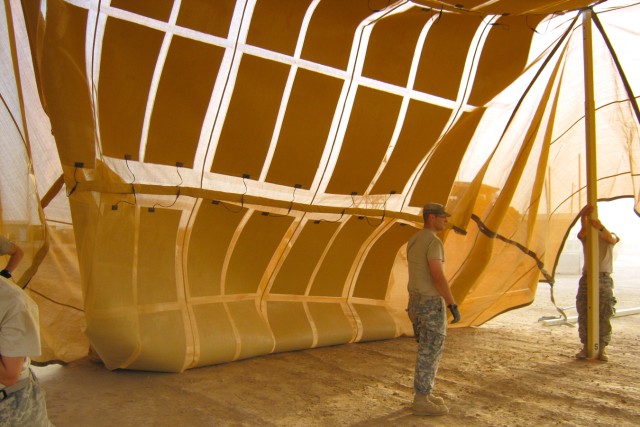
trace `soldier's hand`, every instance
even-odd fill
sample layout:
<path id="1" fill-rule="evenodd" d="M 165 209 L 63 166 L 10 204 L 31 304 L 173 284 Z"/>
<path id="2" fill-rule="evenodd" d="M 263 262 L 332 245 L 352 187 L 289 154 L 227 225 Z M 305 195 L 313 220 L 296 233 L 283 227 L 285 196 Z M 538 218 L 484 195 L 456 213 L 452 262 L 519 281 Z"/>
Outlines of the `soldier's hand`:
<path id="1" fill-rule="evenodd" d="M 456 304 L 449 304 L 448 307 L 453 317 L 453 319 L 451 323 L 457 323 L 461 318 L 460 313 Z"/>

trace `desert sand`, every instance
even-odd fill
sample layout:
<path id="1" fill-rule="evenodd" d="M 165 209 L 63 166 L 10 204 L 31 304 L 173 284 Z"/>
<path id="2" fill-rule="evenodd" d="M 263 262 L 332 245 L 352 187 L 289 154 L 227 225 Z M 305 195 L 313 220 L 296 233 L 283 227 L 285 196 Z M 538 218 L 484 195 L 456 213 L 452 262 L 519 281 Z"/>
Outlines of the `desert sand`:
<path id="1" fill-rule="evenodd" d="M 451 413 L 438 417 L 415 417 L 410 412 L 416 344 L 412 337 L 375 342 L 351 344 L 270 355 L 173 374 L 127 371 L 109 371 L 99 363 L 86 359 L 63 366 L 53 365 L 35 370 L 47 394 L 47 405 L 51 420 L 57 427 L 76 426 L 313 426 L 633 426 L 640 426 L 640 314 L 613 318 L 614 332 L 609 362 L 575 360 L 574 355 L 580 348 L 575 325 L 546 326 L 538 319 L 559 315 L 550 301 L 549 285 L 541 283 L 534 304 L 502 315 L 479 327 L 450 329 L 434 392 L 446 400 Z M 614 275 L 619 310 L 640 307 L 640 284 L 632 266 Z M 559 306 L 566 308 L 574 306 L 578 276 L 557 277 L 555 295 Z M 570 309 L 566 312 L 570 317 L 576 314 Z"/>

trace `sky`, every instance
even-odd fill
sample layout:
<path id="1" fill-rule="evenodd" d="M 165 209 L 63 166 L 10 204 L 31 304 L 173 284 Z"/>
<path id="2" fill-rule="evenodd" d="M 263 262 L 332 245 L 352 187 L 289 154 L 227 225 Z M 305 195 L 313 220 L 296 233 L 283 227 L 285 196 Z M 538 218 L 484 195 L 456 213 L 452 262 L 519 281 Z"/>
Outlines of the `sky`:
<path id="1" fill-rule="evenodd" d="M 640 218 L 635 213 L 633 209 L 634 202 L 632 198 L 625 198 L 607 202 L 599 202 L 598 207 L 599 217 L 608 230 L 614 232 L 620 237 L 620 241 L 618 249 L 619 253 L 629 254 L 631 252 L 640 253 Z M 572 235 L 577 234 L 578 228 L 575 231 Z"/>
<path id="2" fill-rule="evenodd" d="M 607 229 L 619 236 L 620 242 L 614 247 L 614 270 L 621 273 L 623 269 L 633 275 L 640 264 L 640 219 L 633 210 L 634 202 L 632 198 L 625 198 L 612 201 L 598 203 L 598 216 Z M 556 272 L 558 274 L 579 274 L 583 265 L 582 248 L 577 239 L 577 234 L 580 228 L 580 221 L 577 221 L 570 233 L 560 258 Z"/>

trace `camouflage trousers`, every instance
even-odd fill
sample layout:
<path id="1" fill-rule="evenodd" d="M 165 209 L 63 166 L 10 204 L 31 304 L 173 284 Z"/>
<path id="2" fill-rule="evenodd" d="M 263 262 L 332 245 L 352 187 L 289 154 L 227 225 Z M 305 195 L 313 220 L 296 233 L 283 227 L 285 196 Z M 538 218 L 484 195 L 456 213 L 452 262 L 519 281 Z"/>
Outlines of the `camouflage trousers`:
<path id="1" fill-rule="evenodd" d="M 616 300 L 613 294 L 613 280 L 609 274 L 601 273 L 599 279 L 599 341 L 600 347 L 604 347 L 610 343 L 612 332 L 612 328 L 610 320 L 615 313 L 615 308 Z M 578 329 L 580 341 L 584 344 L 587 344 L 588 317 L 587 313 L 588 309 L 587 294 L 588 294 L 587 283 L 587 277 L 584 275 L 580 277 L 578 292 L 576 298 L 576 306 L 578 313 Z"/>
<path id="2" fill-rule="evenodd" d="M 32 373 L 32 379 L 27 386 L 7 396 L 4 400 L 0 401 L 0 426 L 17 427 L 25 426 L 32 427 L 53 427 L 48 418 L 45 400 L 45 394 L 40 386 L 36 377 Z"/>
<path id="3" fill-rule="evenodd" d="M 433 390 L 439 363 L 443 353 L 446 334 L 446 313 L 443 299 L 439 297 L 426 299 L 417 295 L 410 295 L 408 310 L 409 317 L 412 322 L 418 345 L 417 355 L 414 378 L 414 387 L 416 392 L 422 394 L 430 394 Z"/>

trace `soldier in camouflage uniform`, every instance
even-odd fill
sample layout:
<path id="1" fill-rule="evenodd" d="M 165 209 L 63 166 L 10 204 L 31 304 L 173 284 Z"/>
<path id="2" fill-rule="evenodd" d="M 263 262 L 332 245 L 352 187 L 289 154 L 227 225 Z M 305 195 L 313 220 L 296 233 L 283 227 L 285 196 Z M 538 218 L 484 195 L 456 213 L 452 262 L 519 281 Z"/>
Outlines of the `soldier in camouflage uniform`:
<path id="1" fill-rule="evenodd" d="M 30 361 L 29 356 L 36 356 L 40 354 L 40 338 L 37 306 L 19 287 L 6 278 L 0 276 L 0 426 L 48 427 L 53 425 L 49 422 L 45 402 L 44 393 L 30 368 Z M 4 237 L 0 241 L 0 254 L 9 254 L 7 241 Z"/>
<path id="2" fill-rule="evenodd" d="M 612 329 L 610 320 L 615 313 L 616 300 L 613 294 L 614 283 L 611 275 L 613 271 L 613 246 L 619 242 L 619 237 L 606 229 L 599 219 L 588 219 L 594 209 L 591 205 L 587 205 L 581 212 L 581 229 L 578 234 L 578 238 L 582 241 L 585 254 L 585 264 L 579 283 L 578 292 L 576 298 L 576 306 L 578 313 L 578 324 L 579 338 L 583 345 L 583 349 L 576 354 L 576 358 L 585 360 L 588 356 L 587 339 L 588 321 L 588 292 L 586 262 L 586 244 L 587 226 L 597 229 L 599 254 L 598 253 L 599 271 L 599 350 L 598 358 L 602 361 L 608 361 L 608 356 L 606 352 L 606 347 L 611 341 Z"/>
<path id="3" fill-rule="evenodd" d="M 444 273 L 444 248 L 442 242 L 436 233 L 444 230 L 449 214 L 445 212 L 443 205 L 435 203 L 429 203 L 423 207 L 424 228 L 411 237 L 407 245 L 407 256 L 409 272 L 408 289 L 409 293 L 408 314 L 413 326 L 418 345 L 414 382 L 415 395 L 413 403 L 413 414 L 418 415 L 442 415 L 449 412 L 441 397 L 436 397 L 432 393 L 439 362 L 443 352 L 447 326 L 446 306 L 450 309 L 453 316 L 453 323 L 459 321 L 460 317 L 457 306 Z"/>

